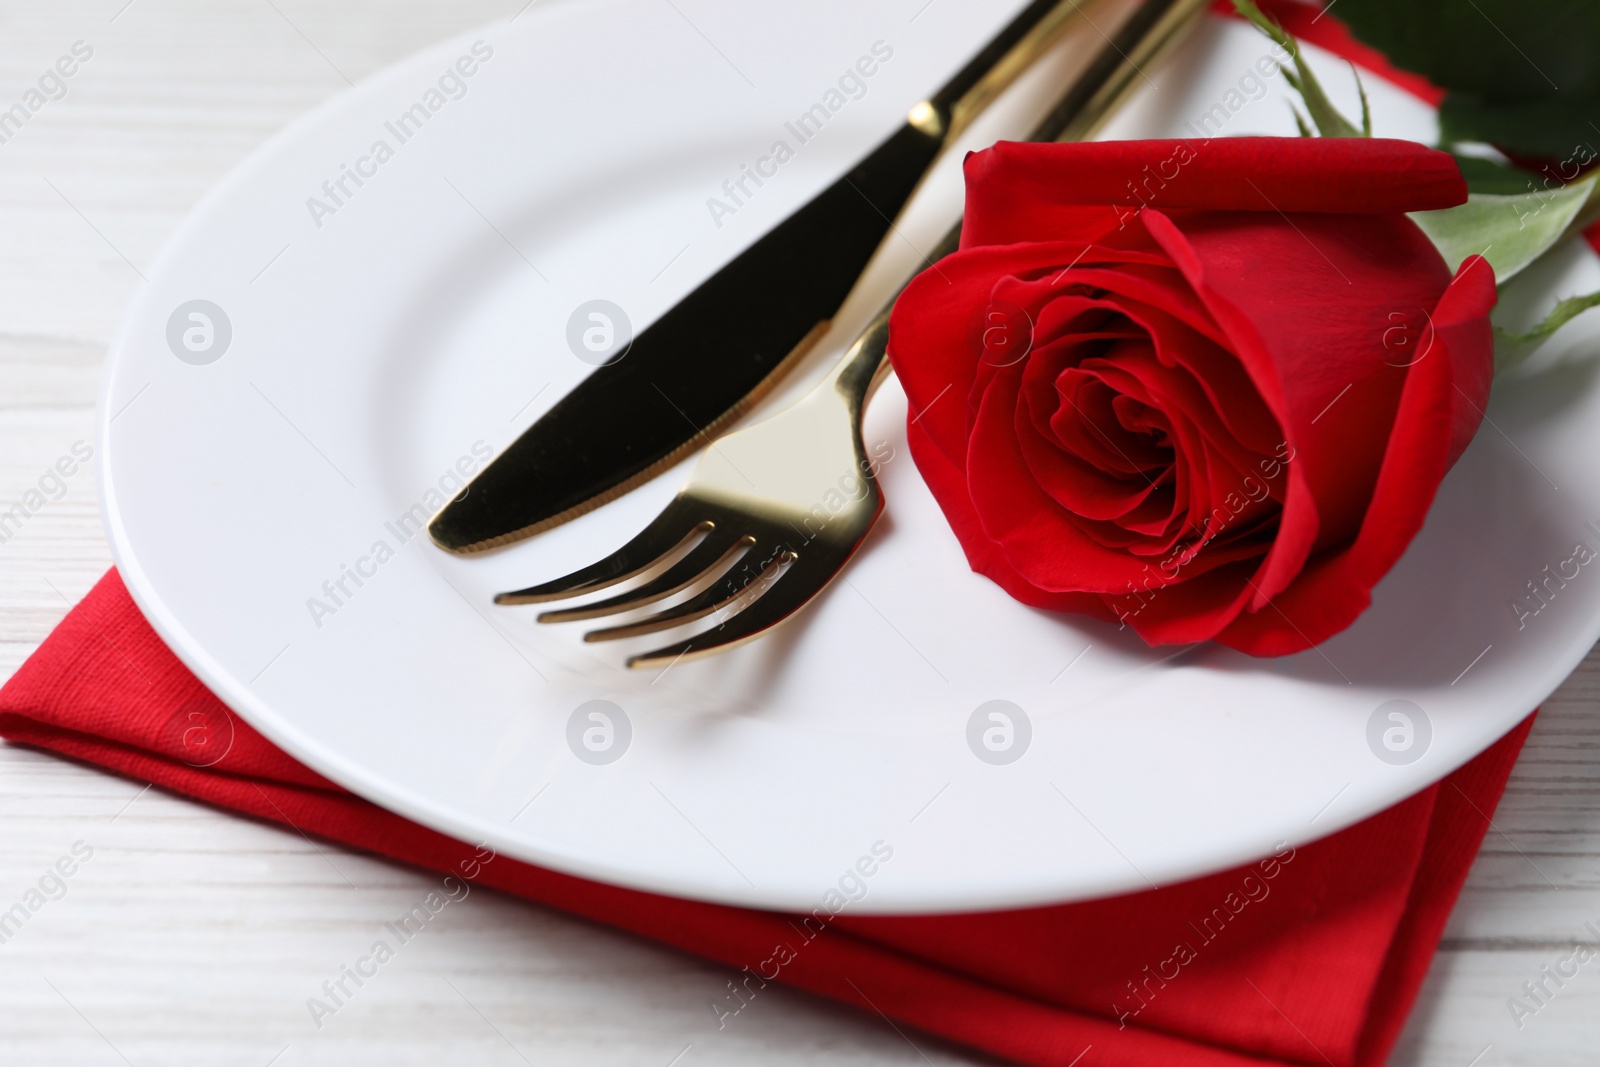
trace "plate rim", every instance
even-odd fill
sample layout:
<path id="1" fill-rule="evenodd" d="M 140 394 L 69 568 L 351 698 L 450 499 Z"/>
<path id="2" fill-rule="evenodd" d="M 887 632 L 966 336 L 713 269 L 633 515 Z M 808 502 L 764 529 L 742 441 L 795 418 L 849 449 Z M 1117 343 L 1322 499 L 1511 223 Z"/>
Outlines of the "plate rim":
<path id="1" fill-rule="evenodd" d="M 115 567 L 138 608 L 170 650 L 234 713 L 288 754 L 353 793 L 428 828 L 465 842 L 482 840 L 507 856 L 558 872 L 643 891 L 720 904 L 785 910 L 809 906 L 815 895 L 804 891 L 718 891 L 704 881 L 663 871 L 646 878 L 638 868 L 626 868 L 569 854 L 540 854 L 526 842 L 484 826 L 348 760 L 272 711 L 267 702 L 214 658 L 168 607 L 139 561 L 123 525 L 124 518 L 112 478 L 111 397 L 134 325 L 184 242 L 259 164 L 296 142 L 304 132 L 383 80 L 430 64 L 498 24 L 490 23 L 435 43 L 362 79 L 353 89 L 342 90 L 296 118 L 254 148 L 203 195 L 169 237 L 150 269 L 151 282 L 130 302 L 109 348 L 95 414 L 96 478 L 101 514 Z M 1066 895 L 1040 887 L 1019 887 L 964 904 L 934 890 L 922 902 L 902 887 L 894 907 L 880 912 L 870 898 L 854 911 L 863 914 L 942 914 L 1002 910 L 1086 900 L 1146 888 L 1144 875 L 1130 871 L 1126 877 L 1070 890 Z M 1214 851 L 1201 867 L 1179 860 L 1163 871 L 1159 860 L 1145 863 L 1167 884 L 1230 869 L 1263 856 L 1259 846 L 1241 844 L 1231 851 Z M 1572 638 L 1572 646 L 1558 660 L 1563 666 L 1556 678 L 1542 680 L 1540 704 L 1564 681 L 1600 637 L 1599 614 Z M 1399 797 L 1381 797 L 1343 809 L 1321 831 L 1294 844 L 1306 844 L 1343 830 L 1415 794 L 1415 789 Z M 1507 714 L 1507 726 L 1479 748 L 1456 758 L 1431 760 L 1425 790 L 1497 742 L 1531 714 L 1533 710 Z"/>

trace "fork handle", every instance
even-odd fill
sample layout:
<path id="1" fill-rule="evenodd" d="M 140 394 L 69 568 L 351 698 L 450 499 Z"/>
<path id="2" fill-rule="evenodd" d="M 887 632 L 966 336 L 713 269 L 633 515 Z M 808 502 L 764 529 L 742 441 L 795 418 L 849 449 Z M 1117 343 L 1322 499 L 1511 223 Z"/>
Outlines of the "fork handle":
<path id="1" fill-rule="evenodd" d="M 1143 65 L 1153 63 L 1171 51 L 1196 24 L 1209 4 L 1207 0 L 1147 0 L 1131 15 L 1028 137 L 1030 141 L 1076 141 L 1089 139 L 1136 87 Z M 871 396 L 892 370 L 887 357 L 890 316 L 899 297 L 917 274 L 959 248 L 961 229 L 959 221 L 924 261 L 916 273 L 899 287 L 852 343 L 846 354 L 817 389 L 835 389 L 844 397 L 857 427 Z"/>
<path id="2" fill-rule="evenodd" d="M 887 357 L 890 316 L 899 297 L 911 280 L 907 279 L 858 335 L 844 356 L 817 389 L 835 388 L 845 400 L 855 424 L 859 426 L 863 412 L 877 388 L 893 372 Z M 958 223 L 928 256 L 924 264 L 930 264 L 957 250 L 962 226 Z"/>

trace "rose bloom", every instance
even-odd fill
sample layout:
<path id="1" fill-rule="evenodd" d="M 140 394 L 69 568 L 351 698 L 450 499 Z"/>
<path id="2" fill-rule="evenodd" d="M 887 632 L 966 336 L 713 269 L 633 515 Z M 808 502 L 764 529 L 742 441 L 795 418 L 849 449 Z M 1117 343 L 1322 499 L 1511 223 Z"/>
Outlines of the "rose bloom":
<path id="1" fill-rule="evenodd" d="M 1211 640 L 1260 656 L 1299 652 L 1350 626 L 1421 526 L 1441 480 L 1478 429 L 1492 379 L 1493 270 L 1475 256 L 1453 278 L 1440 254 L 1404 213 L 1462 204 L 1468 191 L 1451 156 L 1414 143 L 1374 139 L 1232 138 L 1217 140 L 998 145 L 966 160 L 966 213 L 960 250 L 917 277 L 899 300 L 890 324 L 890 358 L 910 400 L 909 441 L 915 460 L 975 569 L 1026 604 L 1125 623 L 1152 645 Z"/>

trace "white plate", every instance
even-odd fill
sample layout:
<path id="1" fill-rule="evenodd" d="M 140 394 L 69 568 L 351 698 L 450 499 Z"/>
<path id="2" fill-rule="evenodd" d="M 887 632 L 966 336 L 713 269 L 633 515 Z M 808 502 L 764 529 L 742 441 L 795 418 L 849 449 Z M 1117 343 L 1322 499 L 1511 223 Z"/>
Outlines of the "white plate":
<path id="1" fill-rule="evenodd" d="M 860 857 L 892 849 L 850 906 L 860 913 L 976 909 L 1086 898 L 1194 876 L 1347 826 L 1437 779 L 1487 746 L 1549 694 L 1600 634 L 1600 576 L 1587 567 L 1521 630 L 1510 603 L 1581 539 L 1600 547 L 1587 522 L 1600 517 L 1600 395 L 1589 372 L 1562 372 L 1499 389 L 1488 425 L 1446 484 L 1427 527 L 1358 625 L 1317 651 L 1265 662 L 1210 646 L 1153 652 L 1115 628 L 1023 609 L 969 569 L 904 448 L 904 397 L 890 385 L 872 408 L 867 440 L 894 449 L 883 475 L 890 513 L 847 574 L 787 630 L 730 654 L 652 675 L 621 670 L 622 648 L 582 645 L 579 627 L 536 627 L 532 610 L 493 608 L 491 593 L 551 578 L 612 550 L 652 517 L 682 482 L 681 469 L 570 525 L 486 558 L 455 559 L 392 525 L 455 468 L 501 447 L 589 371 L 564 342 L 568 315 L 587 299 L 611 299 L 641 328 L 867 149 L 1018 5 L 809 3 L 598 1 L 546 4 L 388 69 L 279 134 L 210 194 L 166 250 L 115 343 L 100 415 L 104 509 L 118 564 L 141 609 L 187 664 L 238 713 L 293 755 L 358 793 L 437 829 L 555 869 L 645 889 L 728 903 L 812 909 Z M 1223 98 L 1267 48 L 1244 26 L 1213 21 L 1111 134 L 1167 135 Z M 819 134 L 718 228 L 705 203 L 880 40 L 894 52 Z M 960 203 L 956 172 L 946 167 L 807 376 L 814 377 Z M 1032 738 L 1020 760 L 992 766 L 968 749 L 968 718 L 992 699 L 1024 708 Z M 591 699 L 624 708 L 632 738 L 614 763 L 585 763 L 567 743 L 569 718 Z M 224 309 L 232 339 L 213 363 L 185 362 L 168 343 L 169 319 L 193 299 Z M 1408 764 L 1380 760 L 1367 742 L 1374 709 L 1400 698 L 1425 710 Z M 479 40 L 493 52 L 403 145 L 389 127 Z M 1431 137 L 1427 109 L 1369 77 L 1379 131 Z M 1279 78 L 1266 99 L 1246 103 L 1227 132 L 1291 132 Z M 307 203 L 345 164 L 370 172 L 318 226 Z M 1015 132 L 1039 100 L 1037 80 L 975 137 Z M 1600 283 L 1594 264 L 1573 252 L 1561 284 L 1586 291 Z M 336 602 L 322 589 L 349 566 L 369 573 Z M 1341 63 L 1321 64 L 1343 103 L 1353 103 Z M 380 138 L 394 158 L 361 164 Z M 1593 343 L 1586 319 L 1562 343 Z M 382 541 L 394 558 L 361 562 Z M 314 618 L 310 597 L 337 609 Z"/>

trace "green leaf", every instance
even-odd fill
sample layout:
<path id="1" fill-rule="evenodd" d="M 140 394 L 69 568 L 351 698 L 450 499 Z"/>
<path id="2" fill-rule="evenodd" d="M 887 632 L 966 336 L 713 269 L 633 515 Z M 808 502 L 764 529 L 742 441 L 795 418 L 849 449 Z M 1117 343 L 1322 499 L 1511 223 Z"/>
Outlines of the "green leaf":
<path id="1" fill-rule="evenodd" d="M 1457 155 L 1456 159 L 1469 188 L 1468 202 L 1453 208 L 1410 215 L 1440 251 L 1454 272 L 1469 255 L 1484 256 L 1495 273 L 1497 284 L 1504 283 L 1553 246 L 1568 230 L 1600 213 L 1600 197 L 1595 197 L 1596 179 L 1555 186 L 1543 175 L 1536 186 L 1534 176 L 1490 161 Z M 1351 63 L 1361 104 L 1361 125 L 1359 130 L 1334 108 L 1303 56 L 1295 39 L 1251 0 L 1232 0 L 1235 10 L 1292 57 L 1294 67 L 1280 66 L 1286 82 L 1300 96 L 1317 131 L 1325 137 L 1371 137 L 1370 105 L 1358 72 Z M 1479 71 L 1457 54 L 1438 51 L 1432 38 L 1415 34 L 1416 26 L 1396 21 L 1356 0 L 1370 31 L 1390 34 L 1391 47 L 1408 48 L 1440 68 L 1477 76 Z M 1554 171 L 1548 165 L 1544 171 L 1567 179 L 1578 172 L 1578 166 L 1593 161 L 1597 154 L 1592 149 L 1581 159 L 1575 156 Z M 1439 0 L 1393 0 L 1396 8 L 1433 11 Z M 1312 133 L 1299 110 L 1290 103 L 1301 136 Z M 1517 0 L 1523 4 L 1558 6 L 1569 0 Z M 1496 139 L 1455 137 L 1445 122 L 1445 141 Z M 1489 18 L 1477 0 L 1467 1 L 1485 19 Z M 1471 37 L 1482 29 L 1474 25 L 1465 35 Z M 1481 0 L 1493 8 L 1500 0 Z"/>
<path id="2" fill-rule="evenodd" d="M 1353 62 L 1349 64 L 1359 95 L 1361 107 L 1361 137 L 1372 137 L 1372 128 L 1370 106 L 1359 72 Z"/>
<path id="3" fill-rule="evenodd" d="M 1300 137 L 1312 137 L 1316 135 L 1310 128 L 1298 109 L 1290 105 Z"/>
<path id="4" fill-rule="evenodd" d="M 1505 282 L 1554 245 L 1580 215 L 1597 185 L 1594 177 L 1555 189 L 1514 195 L 1470 194 L 1466 204 L 1438 211 L 1412 212 L 1410 216 L 1431 239 L 1453 271 L 1471 254 L 1483 255 L 1494 270 L 1498 285 Z"/>
<path id="5" fill-rule="evenodd" d="M 1587 96 L 1600 93 L 1600 5 L 1590 0 L 1338 0 L 1332 14 L 1347 24 L 1358 39 L 1382 51 L 1397 66 L 1422 75 L 1441 88 L 1490 101 L 1525 101 L 1564 94 Z"/>
<path id="6" fill-rule="evenodd" d="M 1422 75 L 1449 93 L 1440 114 L 1447 141 L 1483 141 L 1528 158 L 1565 158 L 1581 144 L 1600 144 L 1600 134 L 1588 122 L 1600 113 L 1600 4 L 1590 0 L 1338 0 L 1334 15 L 1346 23 L 1358 39 L 1384 53 L 1398 67 Z"/>
<path id="7" fill-rule="evenodd" d="M 1333 105 L 1303 57 L 1295 39 L 1278 24 L 1263 13 L 1252 0 L 1232 0 L 1236 11 L 1252 23 L 1293 57 L 1295 72 L 1282 68 L 1289 85 L 1300 94 L 1312 121 L 1321 135 L 1328 137 L 1364 137 L 1361 130 L 1344 118 Z"/>
<path id="8" fill-rule="evenodd" d="M 1539 188 L 1541 184 L 1531 172 L 1483 158 L 1456 154 L 1455 159 L 1471 193 L 1520 194 Z"/>
<path id="9" fill-rule="evenodd" d="M 1593 117 L 1600 116 L 1600 95 L 1540 97 L 1529 101 L 1493 101 L 1451 92 L 1440 107 L 1441 138 L 1448 143 L 1477 142 L 1492 144 L 1523 157 L 1574 160 L 1581 163 L 1596 159 L 1595 143 L 1600 136 L 1589 123 Z"/>
<path id="10" fill-rule="evenodd" d="M 1560 301 L 1546 319 L 1533 329 L 1524 333 L 1513 333 L 1494 326 L 1495 360 L 1495 374 L 1517 367 L 1541 347 L 1560 327 L 1585 310 L 1600 305 L 1600 291 L 1573 297 Z"/>

